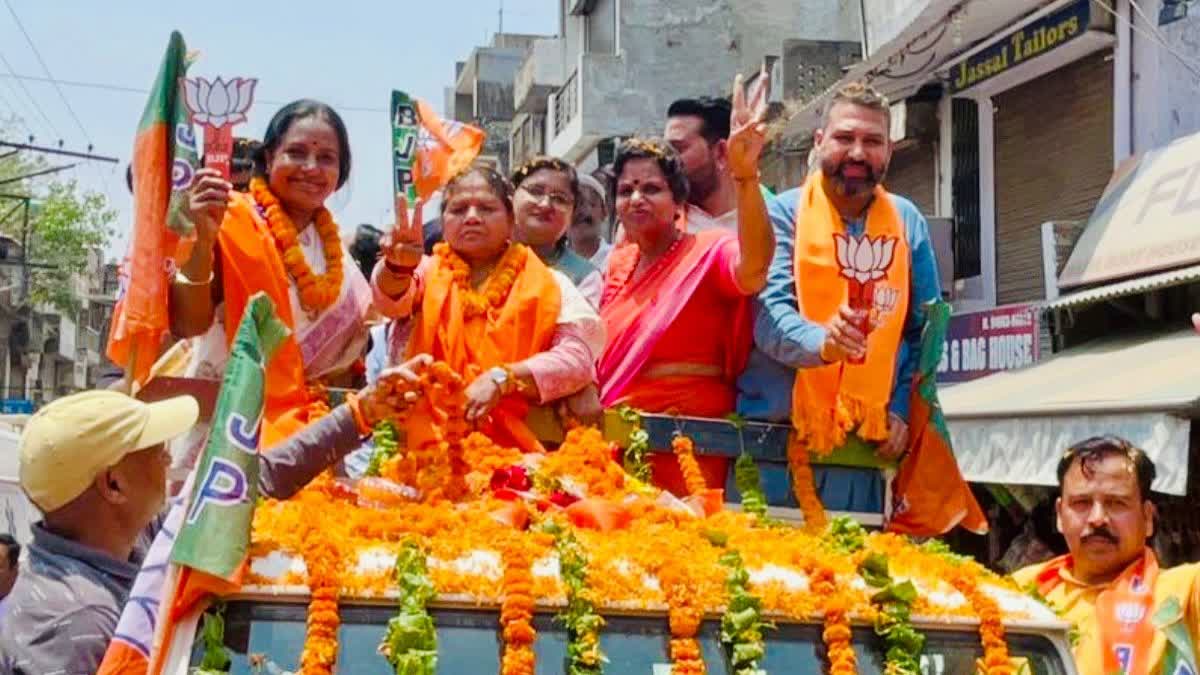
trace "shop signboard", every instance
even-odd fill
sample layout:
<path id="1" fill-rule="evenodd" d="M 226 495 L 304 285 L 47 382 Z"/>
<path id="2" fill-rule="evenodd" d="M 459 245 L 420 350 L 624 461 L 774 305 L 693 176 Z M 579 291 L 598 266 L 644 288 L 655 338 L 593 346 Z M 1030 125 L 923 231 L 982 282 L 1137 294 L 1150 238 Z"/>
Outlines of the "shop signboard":
<path id="1" fill-rule="evenodd" d="M 1035 363 L 1039 357 L 1039 315 L 1035 305 L 1021 304 L 952 316 L 947 331 L 947 342 L 938 371 L 938 384 L 951 384 L 965 382 L 998 372 L 1024 367 Z"/>

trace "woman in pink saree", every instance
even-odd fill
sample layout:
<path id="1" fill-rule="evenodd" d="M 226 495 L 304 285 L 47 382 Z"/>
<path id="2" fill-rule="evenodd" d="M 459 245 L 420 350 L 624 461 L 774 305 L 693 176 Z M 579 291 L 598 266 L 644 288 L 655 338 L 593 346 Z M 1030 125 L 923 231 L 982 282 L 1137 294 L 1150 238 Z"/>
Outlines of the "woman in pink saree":
<path id="1" fill-rule="evenodd" d="M 626 241 L 611 253 L 600 313 L 609 338 L 597 368 L 604 407 L 627 405 L 643 412 L 719 418 L 735 410 L 736 379 L 744 367 L 752 342 L 748 298 L 763 289 L 775 242 L 758 184 L 757 161 L 762 148 L 766 99 L 765 85 L 756 86 L 748 106 L 739 80 L 735 89 L 729 165 L 737 186 L 739 210 L 737 235 L 719 230 L 689 234 L 676 225 L 686 204 L 687 182 L 679 156 L 666 142 L 633 138 L 620 146 L 613 165 L 617 178 L 616 211 L 627 233 Z M 672 455 L 662 454 L 651 456 L 655 484 L 682 495 L 683 479 Z M 728 463 L 721 458 L 698 457 L 709 487 L 723 488 Z"/>

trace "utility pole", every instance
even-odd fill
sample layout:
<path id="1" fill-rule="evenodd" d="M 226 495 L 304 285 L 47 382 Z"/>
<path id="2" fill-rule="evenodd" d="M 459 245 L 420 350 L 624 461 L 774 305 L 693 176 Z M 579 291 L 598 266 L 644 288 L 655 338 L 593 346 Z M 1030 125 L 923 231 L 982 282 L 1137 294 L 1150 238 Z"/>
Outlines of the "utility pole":
<path id="1" fill-rule="evenodd" d="M 503 40 L 504 27 L 503 24 L 504 15 L 503 4 L 503 0 L 499 0 L 499 28 L 498 33 L 501 37 L 501 40 Z M 505 45 L 501 44 L 500 46 L 502 47 Z"/>

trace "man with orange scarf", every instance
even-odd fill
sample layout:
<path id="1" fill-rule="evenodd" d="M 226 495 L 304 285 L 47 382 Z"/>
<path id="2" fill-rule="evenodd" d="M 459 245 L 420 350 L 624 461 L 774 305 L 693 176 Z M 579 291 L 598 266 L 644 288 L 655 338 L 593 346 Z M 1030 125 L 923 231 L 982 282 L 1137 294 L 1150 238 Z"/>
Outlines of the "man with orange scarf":
<path id="1" fill-rule="evenodd" d="M 926 304 L 941 299 L 938 273 L 926 220 L 909 200 L 886 191 L 881 184 L 892 156 L 888 101 L 869 86 L 853 82 L 835 93 L 827 109 L 823 126 L 814 133 L 818 168 L 801 187 L 779 195 L 768 207 L 778 243 L 765 290 L 759 295 L 755 329 L 755 345 L 770 359 L 754 361 L 739 381 L 743 399 L 763 404 L 750 406 L 772 421 L 791 419 L 799 448 L 822 456 L 847 445 L 867 443 L 881 460 L 892 462 L 910 449 L 910 395 L 920 356 Z M 876 471 L 820 467 L 816 474 L 828 509 L 883 512 L 881 477 Z M 948 488 L 972 516 L 981 516 L 961 477 Z M 947 443 L 940 449 L 942 462 L 958 472 Z M 920 432 L 914 438 L 934 437 Z"/>
<path id="2" fill-rule="evenodd" d="M 1200 563 L 1160 570 L 1156 555 L 1146 542 L 1154 532 L 1155 510 L 1150 493 L 1157 469 L 1145 453 L 1121 438 L 1108 436 L 1088 439 L 1069 448 L 1061 459 L 1057 471 L 1061 494 L 1056 503 L 1057 525 L 1067 542 L 1069 554 L 1019 571 L 1013 577 L 1020 585 L 1037 590 L 1065 619 L 1073 623 L 1080 637 L 1073 650 L 1079 672 L 1121 675 L 1196 675 L 1200 654 L 1195 647 L 1200 636 Z"/>

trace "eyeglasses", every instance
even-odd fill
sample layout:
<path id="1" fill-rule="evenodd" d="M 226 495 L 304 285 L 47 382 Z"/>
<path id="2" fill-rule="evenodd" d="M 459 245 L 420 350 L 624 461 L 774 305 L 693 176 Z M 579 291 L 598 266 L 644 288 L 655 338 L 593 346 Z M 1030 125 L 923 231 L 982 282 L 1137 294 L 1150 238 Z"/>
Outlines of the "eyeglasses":
<path id="1" fill-rule="evenodd" d="M 575 201 L 574 197 L 561 192 L 549 190 L 540 185 L 529 186 L 523 185 L 518 188 L 523 191 L 537 202 L 541 202 L 548 198 L 552 206 L 561 210 L 565 210 L 570 208 L 574 205 Z"/>

